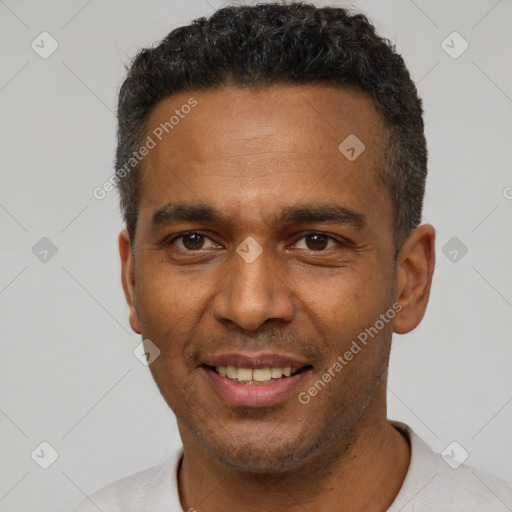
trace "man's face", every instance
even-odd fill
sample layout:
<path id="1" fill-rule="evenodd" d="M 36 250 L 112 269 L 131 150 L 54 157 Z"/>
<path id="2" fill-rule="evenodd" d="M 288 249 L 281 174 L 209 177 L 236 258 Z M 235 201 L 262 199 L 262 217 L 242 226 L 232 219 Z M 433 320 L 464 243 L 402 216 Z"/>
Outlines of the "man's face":
<path id="1" fill-rule="evenodd" d="M 229 465 L 249 469 L 278 469 L 303 462 L 330 449 L 364 417 L 382 415 L 385 398 L 385 377 L 393 323 L 386 324 L 335 376 L 306 404 L 299 400 L 351 346 L 363 330 L 373 325 L 395 303 L 396 277 L 392 223 L 392 206 L 388 192 L 374 177 L 382 150 L 383 128 L 371 101 L 361 93 L 322 85 L 282 86 L 255 91 L 233 87 L 177 94 L 160 102 L 149 117 L 147 137 L 194 96 L 198 104 L 167 133 L 146 156 L 136 236 L 136 261 L 134 265 L 131 325 L 162 352 L 150 367 L 157 384 L 176 416 L 182 437 Z M 349 146 L 343 154 L 337 147 L 352 133 L 366 146 L 355 160 Z M 231 381 L 220 367 L 246 368 L 237 374 L 243 382 Z M 279 369 L 288 367 L 297 374 L 279 377 Z"/>

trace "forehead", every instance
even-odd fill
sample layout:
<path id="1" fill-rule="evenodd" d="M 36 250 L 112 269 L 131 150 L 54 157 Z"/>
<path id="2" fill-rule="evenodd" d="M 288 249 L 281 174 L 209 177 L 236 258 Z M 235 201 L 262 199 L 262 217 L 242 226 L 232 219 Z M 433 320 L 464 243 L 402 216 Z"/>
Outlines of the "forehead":
<path id="1" fill-rule="evenodd" d="M 153 210 L 171 201 L 207 202 L 227 211 L 231 205 L 238 212 L 243 204 L 251 204 L 253 212 L 285 207 L 305 196 L 310 201 L 342 199 L 346 206 L 363 208 L 371 197 L 375 207 L 381 201 L 384 208 L 389 201 L 387 192 L 375 178 L 375 170 L 380 163 L 383 135 L 383 126 L 370 98 L 357 91 L 325 85 L 290 86 L 278 85 L 261 89 L 224 87 L 213 90 L 182 92 L 164 99 L 154 108 L 147 122 L 145 137 L 150 137 L 156 145 L 144 159 L 139 217 L 147 221 Z"/>
<path id="2" fill-rule="evenodd" d="M 338 150 L 338 145 L 348 134 L 354 134 L 367 141 L 367 146 L 373 146 L 381 134 L 382 128 L 379 117 L 370 98 L 358 91 L 326 85 L 307 85 L 301 86 L 275 85 L 267 88 L 251 89 L 232 86 L 197 92 L 184 92 L 168 97 L 156 105 L 147 123 L 147 134 L 167 123 L 168 133 L 162 133 L 165 145 L 170 147 L 178 159 L 183 151 L 193 153 L 196 159 L 208 159 L 214 156 L 232 156 L 250 149 L 258 150 L 314 154 L 318 157 L 321 152 L 331 155 Z M 198 102 L 194 108 L 186 108 L 192 97 Z M 174 113 L 170 127 L 169 122 Z"/>

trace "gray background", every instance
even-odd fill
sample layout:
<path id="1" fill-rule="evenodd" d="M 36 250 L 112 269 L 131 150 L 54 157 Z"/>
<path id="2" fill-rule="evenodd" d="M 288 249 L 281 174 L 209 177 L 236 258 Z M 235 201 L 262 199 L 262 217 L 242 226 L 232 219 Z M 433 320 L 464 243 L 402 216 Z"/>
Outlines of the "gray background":
<path id="1" fill-rule="evenodd" d="M 132 354 L 140 338 L 130 331 L 120 277 L 116 235 L 122 226 L 115 191 L 99 202 L 91 193 L 113 173 L 116 95 L 124 74 L 123 64 L 141 48 L 159 40 L 171 30 L 222 5 L 214 0 L 165 1 L 117 0 L 30 1 L 0 0 L 0 107 L 1 111 L 0 266 L 0 333 L 3 353 L 0 361 L 0 511 L 60 511 L 114 479 L 161 462 L 180 444 L 173 417 L 161 398 L 147 370 Z M 411 334 L 395 337 L 389 381 L 389 416 L 408 423 L 438 452 L 455 440 L 469 453 L 468 463 L 512 482 L 512 345 L 511 341 L 512 315 L 512 221 L 512 141 L 511 1 L 368 1 L 351 4 L 369 15 L 381 33 L 392 40 L 403 55 L 423 98 L 430 162 L 424 217 L 437 228 L 437 264 L 429 308 L 422 325 Z M 32 41 L 49 50 L 51 41 L 37 36 L 47 30 L 60 46 L 45 60 L 31 48 Z M 60 456 L 47 470 L 38 466 L 51 460 L 51 450 L 40 442 L 49 442 Z M 458 36 L 450 36 L 442 48 L 443 41 L 456 30 L 470 46 L 456 58 L 464 43 Z M 50 239 L 58 251 L 53 254 L 44 238 Z"/>

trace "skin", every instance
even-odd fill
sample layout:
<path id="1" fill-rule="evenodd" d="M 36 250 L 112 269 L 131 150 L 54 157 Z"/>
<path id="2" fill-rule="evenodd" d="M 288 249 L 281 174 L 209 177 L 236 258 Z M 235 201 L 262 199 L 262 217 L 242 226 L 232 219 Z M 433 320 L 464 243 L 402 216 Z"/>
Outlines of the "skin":
<path id="1" fill-rule="evenodd" d="M 199 104 L 146 156 L 135 241 L 136 259 L 126 230 L 119 234 L 123 286 L 130 311 L 130 327 L 158 346 L 162 354 L 149 366 L 160 391 L 176 416 L 185 452 L 178 479 L 182 509 L 195 508 L 198 512 L 287 510 L 292 511 L 384 511 L 392 504 L 406 475 L 410 459 L 410 444 L 386 419 L 386 379 L 392 332 L 407 333 L 420 323 L 427 305 L 433 272 L 435 231 L 429 224 L 413 230 L 394 260 L 393 211 L 388 191 L 377 181 L 374 170 L 380 161 L 384 128 L 370 99 L 360 92 L 323 85 L 292 86 L 280 85 L 258 90 L 227 86 L 214 90 L 180 93 L 160 101 L 148 119 L 147 136 L 193 96 Z M 307 405 L 300 403 L 295 393 L 277 405 L 257 408 L 228 406 L 215 392 L 200 367 L 203 357 L 233 351 L 276 351 L 301 357 L 313 366 L 301 382 L 300 391 L 307 391 L 350 346 L 353 340 L 397 302 L 402 309 Z M 282 210 L 295 205 L 338 204 L 365 216 L 364 227 L 338 222 L 277 222 Z M 152 213 L 169 203 L 201 203 L 221 211 L 225 222 L 188 221 L 151 228 Z M 350 134 L 355 134 L 367 147 L 355 161 L 349 161 L 337 147 Z M 249 265 L 235 250 L 250 235 L 262 247 L 262 254 Z M 189 238 L 170 241 L 173 235 L 195 230 L 204 234 L 197 250 Z M 311 231 L 349 241 L 345 246 L 333 239 L 307 236 Z"/>

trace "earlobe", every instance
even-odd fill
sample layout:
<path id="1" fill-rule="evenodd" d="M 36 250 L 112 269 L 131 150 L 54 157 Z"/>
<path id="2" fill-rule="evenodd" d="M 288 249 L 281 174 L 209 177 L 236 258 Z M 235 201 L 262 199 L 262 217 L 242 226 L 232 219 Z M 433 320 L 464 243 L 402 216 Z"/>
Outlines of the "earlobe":
<path id="1" fill-rule="evenodd" d="M 120 232 L 118 241 L 119 245 L 119 250 L 121 261 L 121 280 L 126 300 L 129 307 L 129 322 L 132 330 L 138 334 L 141 334 L 140 324 L 135 304 L 135 272 L 131 244 L 127 229 Z"/>
<path id="2" fill-rule="evenodd" d="M 404 334 L 411 331 L 419 325 L 425 313 L 429 297 L 435 263 L 435 230 L 431 225 L 425 224 L 413 230 L 405 242 L 399 254 L 397 265 L 397 301 L 401 304 L 402 308 L 395 318 L 394 331 L 399 334 Z"/>

